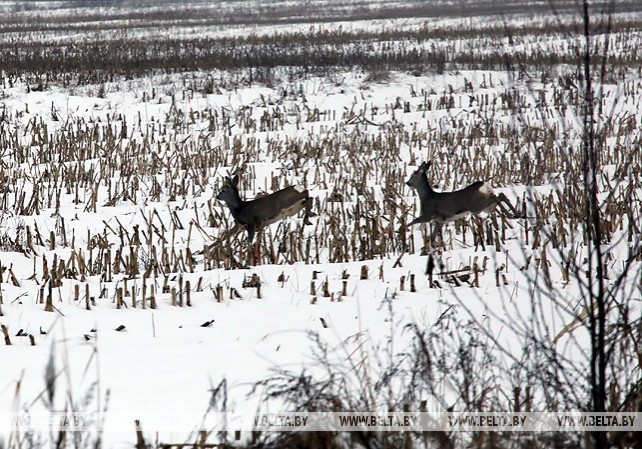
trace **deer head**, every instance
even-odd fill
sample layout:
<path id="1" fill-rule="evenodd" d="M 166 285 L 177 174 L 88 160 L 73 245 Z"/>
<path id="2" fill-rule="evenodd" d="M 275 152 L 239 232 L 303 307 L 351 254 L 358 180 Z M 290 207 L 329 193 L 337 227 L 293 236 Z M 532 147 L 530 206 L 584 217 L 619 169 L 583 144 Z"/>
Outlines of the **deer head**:
<path id="1" fill-rule="evenodd" d="M 426 162 L 424 160 L 415 172 L 414 171 L 405 184 L 418 190 L 421 187 L 429 186 L 426 176 L 427 171 L 430 167 L 431 163 L 430 161 Z"/>

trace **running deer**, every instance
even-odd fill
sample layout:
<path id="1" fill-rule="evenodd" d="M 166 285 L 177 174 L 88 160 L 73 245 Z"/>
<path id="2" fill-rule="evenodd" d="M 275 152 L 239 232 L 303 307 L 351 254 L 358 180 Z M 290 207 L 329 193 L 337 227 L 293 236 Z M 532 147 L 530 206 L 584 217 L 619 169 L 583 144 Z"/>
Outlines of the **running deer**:
<path id="1" fill-rule="evenodd" d="M 489 183 L 485 181 L 477 181 L 463 189 L 451 192 L 435 192 L 431 187 L 427 179 L 426 174 L 432 162 L 423 162 L 405 184 L 416 189 L 420 199 L 421 209 L 421 215 L 413 220 L 408 226 L 432 221 L 435 225 L 431 235 L 431 242 L 434 246 L 436 234 L 441 234 L 441 229 L 444 223 L 458 219 L 470 213 L 477 214 L 491 212 L 498 205 L 504 214 L 509 215 L 503 204 L 506 204 L 513 213 L 513 217 L 521 216 L 503 193 L 495 194 Z"/>
<path id="2" fill-rule="evenodd" d="M 238 188 L 239 174 L 231 178 L 227 177 L 223 187 L 216 198 L 226 203 L 238 225 L 247 228 L 249 242 L 253 240 L 255 232 L 269 225 L 286 217 L 293 216 L 305 208 L 304 224 L 311 224 L 308 219 L 311 215 L 312 199 L 306 189 L 291 186 L 264 196 L 248 201 L 243 201 L 240 197 Z"/>

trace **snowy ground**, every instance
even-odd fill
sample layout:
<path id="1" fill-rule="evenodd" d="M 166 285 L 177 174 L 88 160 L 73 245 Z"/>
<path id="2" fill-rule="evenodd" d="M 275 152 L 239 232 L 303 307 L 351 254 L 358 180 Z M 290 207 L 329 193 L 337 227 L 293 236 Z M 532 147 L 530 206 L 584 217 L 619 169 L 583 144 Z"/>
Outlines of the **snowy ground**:
<path id="1" fill-rule="evenodd" d="M 51 359 L 57 374 L 54 409 L 73 403 L 77 411 L 106 409 L 108 418 L 103 427 L 106 447 L 132 447 L 135 419 L 142 420 L 143 430 L 166 442 L 183 442 L 189 429 L 166 431 L 155 420 L 159 414 L 199 416 L 207 412 L 212 389 L 225 378 L 229 389 L 229 410 L 250 414 L 265 407 L 259 394 L 246 398 L 253 383 L 269 375 L 271 369 L 315 369 L 308 332 L 316 332 L 345 360 L 361 341 L 373 361 L 382 356 L 382 348 L 392 339 L 395 352 L 403 352 L 411 338 L 403 326 L 413 323 L 428 329 L 453 307 L 461 319 L 478 319 L 510 353 L 521 354 L 520 333 L 504 325 L 531 315 L 541 274 L 556 293 L 543 302 L 547 338 L 555 338 L 581 309 L 577 287 L 565 279 L 558 253 L 534 242 L 535 236 L 569 231 L 569 249 L 578 230 L 562 219 L 567 200 L 550 193 L 564 188 L 563 163 L 551 159 L 548 167 L 530 167 L 523 159 L 576 142 L 578 120 L 572 108 L 575 86 L 562 88 L 559 77 L 526 79 L 502 72 L 462 71 L 413 75 L 395 72 L 382 82 L 370 81 L 367 73 L 349 72 L 291 82 L 284 74 L 275 85 L 225 85 L 227 74 L 218 72 L 155 76 L 98 86 L 64 88 L 53 84 L 44 92 L 30 91 L 19 81 L 2 89 L 3 239 L 0 324 L 7 327 L 12 345 L 1 346 L 0 411 L 46 411 L 45 371 Z M 486 177 L 517 205 L 525 204 L 530 219 L 504 219 L 494 214 L 484 223 L 473 218 L 445 227 L 442 273 L 479 267 L 479 285 L 452 283 L 452 274 L 436 275 L 432 286 L 424 273 L 427 257 L 420 252 L 430 228 L 417 226 L 404 240 L 394 235 L 400 224 L 419 214 L 416 195 L 403 183 L 421 161 L 433 159 L 432 182 L 446 191 Z M 214 199 L 224 175 L 242 165 L 245 197 L 290 184 L 305 184 L 316 199 L 313 225 L 300 230 L 300 217 L 271 227 L 263 241 L 277 256 L 245 269 L 230 269 L 223 253 L 208 262 L 201 251 L 231 226 L 230 212 Z M 631 73 L 603 87 L 604 105 L 620 128 L 608 137 L 611 148 L 624 148 L 605 165 L 605 184 L 624 203 L 632 185 L 633 214 L 640 214 L 639 156 L 628 173 L 615 172 L 640 134 L 642 90 L 636 74 Z M 614 219 L 623 225 L 613 233 L 610 270 L 617 275 L 630 246 L 639 244 L 640 234 L 625 242 L 628 215 L 620 210 Z M 581 359 L 585 336 L 579 331 L 561 352 L 570 359 Z M 628 282 L 630 315 L 639 316 L 641 298 L 633 280 Z M 478 247 L 473 238 L 491 229 L 501 242 Z M 555 144 L 533 131 L 537 124 L 557 131 Z M 241 235 L 232 244 L 240 261 L 250 253 Z M 256 273 L 261 279 L 261 297 L 243 282 Z M 447 397 L 458 398 L 447 378 L 437 388 Z M 534 215 L 553 210 L 539 229 Z M 212 78 L 218 86 L 212 93 L 201 88 Z M 431 410 L 441 410 L 441 403 L 427 396 Z M 45 311 L 45 298 L 50 293 L 54 311 Z M 295 241 L 306 242 L 312 249 L 299 248 L 294 256 Z M 117 309 L 118 289 L 123 292 L 123 305 Z M 410 292 L 410 275 L 414 276 L 417 291 Z M 528 124 L 533 140 L 521 136 Z M 339 193 L 343 202 L 331 202 L 333 192 Z M 368 267 L 367 279 L 360 279 L 363 265 Z M 150 269 L 155 252 L 158 271 Z M 11 242 L 26 252 L 12 252 Z M 153 285 L 156 308 L 150 306 Z M 383 234 L 372 238 L 373 226 Z M 185 254 L 194 253 L 191 267 Z M 355 221 L 360 210 L 367 219 Z"/>

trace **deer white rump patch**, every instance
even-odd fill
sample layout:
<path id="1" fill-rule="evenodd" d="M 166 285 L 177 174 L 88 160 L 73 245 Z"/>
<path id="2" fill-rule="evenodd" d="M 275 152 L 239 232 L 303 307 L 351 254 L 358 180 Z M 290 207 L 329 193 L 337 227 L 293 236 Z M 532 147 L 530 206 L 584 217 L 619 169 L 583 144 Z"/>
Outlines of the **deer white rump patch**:
<path id="1" fill-rule="evenodd" d="M 485 182 L 480 186 L 479 191 L 480 192 L 486 195 L 489 195 L 494 193 L 494 192 L 491 185 L 487 182 Z"/>

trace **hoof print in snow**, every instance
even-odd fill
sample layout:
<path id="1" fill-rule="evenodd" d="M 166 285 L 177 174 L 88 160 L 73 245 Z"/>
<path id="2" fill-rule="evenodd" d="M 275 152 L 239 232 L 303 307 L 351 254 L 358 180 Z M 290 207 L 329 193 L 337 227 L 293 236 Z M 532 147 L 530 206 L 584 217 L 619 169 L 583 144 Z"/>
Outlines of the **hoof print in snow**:
<path id="1" fill-rule="evenodd" d="M 200 327 L 209 327 L 213 324 L 215 320 L 210 320 L 208 321 L 207 321 L 200 325 Z"/>
<path id="2" fill-rule="evenodd" d="M 121 331 L 125 330 L 126 326 L 124 325 L 119 325 L 115 330 L 120 332 Z"/>

